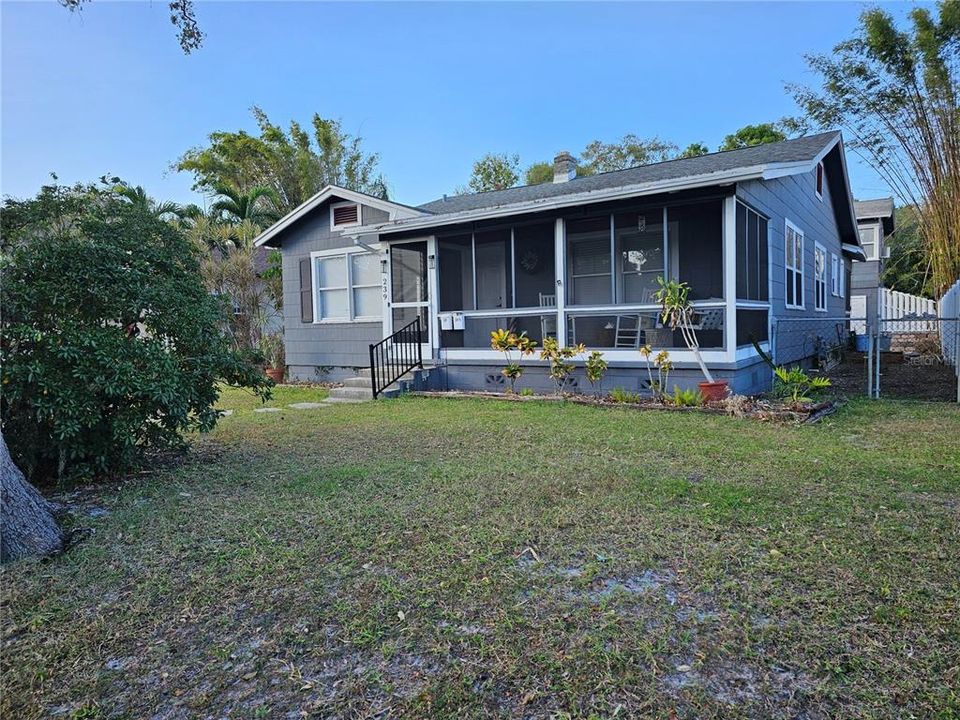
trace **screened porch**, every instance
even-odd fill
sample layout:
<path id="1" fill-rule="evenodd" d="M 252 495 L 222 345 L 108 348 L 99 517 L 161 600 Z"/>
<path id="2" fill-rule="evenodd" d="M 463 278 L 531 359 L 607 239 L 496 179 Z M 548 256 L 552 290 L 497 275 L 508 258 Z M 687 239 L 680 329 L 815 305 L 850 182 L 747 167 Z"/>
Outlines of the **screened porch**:
<path id="1" fill-rule="evenodd" d="M 557 337 L 566 344 L 582 343 L 596 349 L 635 350 L 646 344 L 659 348 L 685 348 L 680 333 L 662 325 L 655 297 L 658 276 L 670 277 L 688 283 L 695 307 L 699 342 L 704 350 L 725 350 L 727 311 L 724 277 L 724 199 L 575 215 L 437 236 L 440 328 L 452 328 L 451 314 L 462 315 L 462 329 L 441 329 L 439 347 L 447 349 L 487 349 L 491 332 L 501 327 L 524 333 L 541 344 L 544 337 Z M 751 256 L 755 287 L 760 285 L 759 266 L 763 264 L 763 283 L 766 287 L 766 230 L 764 225 L 763 258 L 759 257 L 759 223 L 754 220 L 753 253 L 746 251 L 750 239 L 745 222 L 743 230 L 743 264 L 737 275 L 749 276 L 748 260 Z"/>

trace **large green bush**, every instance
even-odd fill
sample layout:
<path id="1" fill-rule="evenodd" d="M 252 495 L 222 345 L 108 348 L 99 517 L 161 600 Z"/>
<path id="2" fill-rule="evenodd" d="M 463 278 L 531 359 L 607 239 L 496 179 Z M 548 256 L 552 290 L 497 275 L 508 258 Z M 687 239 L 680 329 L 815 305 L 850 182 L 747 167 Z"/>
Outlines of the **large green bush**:
<path id="1" fill-rule="evenodd" d="M 177 229 L 148 209 L 125 200 L 112 191 L 92 186 L 46 186 L 34 200 L 4 202 L 0 264 L 2 394 L 0 398 L 4 433 L 14 459 L 31 479 L 102 474 L 127 469 L 145 448 L 178 446 L 185 431 L 212 429 L 218 416 L 214 408 L 220 383 L 250 387 L 264 396 L 270 389 L 254 355 L 237 352 L 219 331 L 225 310 L 223 303 L 205 291 L 194 247 Z"/>

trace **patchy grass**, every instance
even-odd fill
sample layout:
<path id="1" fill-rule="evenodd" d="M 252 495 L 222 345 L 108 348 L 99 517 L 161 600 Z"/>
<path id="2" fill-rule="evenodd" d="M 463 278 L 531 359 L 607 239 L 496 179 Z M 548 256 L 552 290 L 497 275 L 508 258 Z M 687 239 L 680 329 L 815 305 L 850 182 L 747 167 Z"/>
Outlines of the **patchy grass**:
<path id="1" fill-rule="evenodd" d="M 285 408 L 288 404 L 303 402 L 322 402 L 329 394 L 327 389 L 319 386 L 311 385 L 279 385 L 273 388 L 271 399 L 264 404 L 256 394 L 249 391 L 227 387 L 223 388 L 220 401 L 217 406 L 226 409 L 231 410 L 236 414 L 243 414 L 256 408 L 269 407 Z"/>
<path id="2" fill-rule="evenodd" d="M 100 501 L 110 514 L 90 521 L 92 536 L 61 558 L 3 570 L 3 688 L 0 711 L 4 717 L 342 717 L 611 717 L 708 718 L 957 717 L 960 711 L 960 409 L 942 404 L 857 401 L 816 427 L 777 426 L 727 417 L 565 405 L 418 398 L 268 414 L 252 414 L 250 401 L 228 390 L 222 404 L 238 410 L 198 442 L 197 460 L 134 482 Z"/>

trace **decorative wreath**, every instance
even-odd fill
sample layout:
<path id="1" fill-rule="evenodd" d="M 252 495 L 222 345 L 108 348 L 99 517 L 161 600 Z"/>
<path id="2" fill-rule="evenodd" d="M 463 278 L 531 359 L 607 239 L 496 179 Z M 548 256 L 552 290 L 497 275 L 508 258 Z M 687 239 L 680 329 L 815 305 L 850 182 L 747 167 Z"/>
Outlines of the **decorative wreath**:
<path id="1" fill-rule="evenodd" d="M 519 262 L 521 269 L 530 274 L 535 274 L 539 269 L 541 262 L 540 255 L 532 249 L 528 249 L 519 256 Z"/>

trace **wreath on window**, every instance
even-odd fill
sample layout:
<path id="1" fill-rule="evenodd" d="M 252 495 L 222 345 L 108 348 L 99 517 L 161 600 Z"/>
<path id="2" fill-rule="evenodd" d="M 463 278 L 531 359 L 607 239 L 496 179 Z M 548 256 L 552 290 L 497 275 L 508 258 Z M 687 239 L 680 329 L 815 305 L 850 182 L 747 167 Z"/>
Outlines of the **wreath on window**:
<path id="1" fill-rule="evenodd" d="M 518 262 L 522 270 L 529 274 L 534 274 L 539 270 L 541 263 L 540 255 L 532 249 L 528 249 L 520 255 Z"/>

